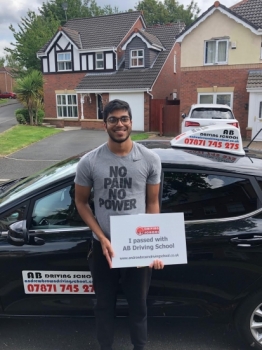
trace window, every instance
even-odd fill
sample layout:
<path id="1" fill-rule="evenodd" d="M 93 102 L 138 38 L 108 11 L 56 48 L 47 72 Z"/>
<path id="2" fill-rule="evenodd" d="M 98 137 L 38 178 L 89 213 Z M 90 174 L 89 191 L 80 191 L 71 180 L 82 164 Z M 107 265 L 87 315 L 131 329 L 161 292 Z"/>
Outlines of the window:
<path id="1" fill-rule="evenodd" d="M 71 53 L 58 53 L 57 55 L 58 71 L 65 71 L 72 70 Z"/>
<path id="2" fill-rule="evenodd" d="M 74 226 L 86 226 L 86 225 L 81 218 L 78 213 L 75 204 L 74 198 L 75 188 L 73 184 L 60 189 L 56 191 L 35 201 L 35 204 L 33 209 L 32 218 L 30 225 L 30 229 L 47 228 L 56 228 L 58 229 L 62 227 L 64 228 Z"/>
<path id="3" fill-rule="evenodd" d="M 249 179 L 221 175 L 189 172 L 166 171 L 164 173 L 162 201 L 162 207 L 161 212 L 165 213 L 172 212 L 185 212 L 185 219 L 192 220 L 223 218 L 231 217 L 251 212 L 257 209 L 261 206 L 260 202 L 249 180 Z"/>
<path id="4" fill-rule="evenodd" d="M 205 58 L 204 62 L 206 65 L 219 64 L 223 64 L 227 63 L 228 51 L 228 40 L 211 40 L 205 42 Z"/>
<path id="5" fill-rule="evenodd" d="M 104 69 L 104 57 L 103 53 L 96 53 L 96 69 Z"/>
<path id="6" fill-rule="evenodd" d="M 131 62 L 130 66 L 133 67 L 144 67 L 144 50 L 140 49 L 142 50 L 131 50 Z"/>
<path id="7" fill-rule="evenodd" d="M 198 93 L 198 103 L 203 104 L 225 104 L 231 107 L 232 109 L 233 103 L 233 93 Z"/>
<path id="8" fill-rule="evenodd" d="M 196 119 L 234 119 L 234 117 L 230 109 L 221 107 L 222 108 L 216 108 L 208 107 L 204 106 L 206 107 L 193 108 L 193 109 L 191 113 L 191 117 L 189 118 Z"/>
<path id="9" fill-rule="evenodd" d="M 76 118 L 78 117 L 77 104 L 77 100 L 76 95 L 56 95 L 57 112 L 57 116 L 60 118 L 67 117 Z"/>
<path id="10" fill-rule="evenodd" d="M 260 102 L 259 107 L 259 119 L 261 119 L 262 121 L 262 102 Z"/>

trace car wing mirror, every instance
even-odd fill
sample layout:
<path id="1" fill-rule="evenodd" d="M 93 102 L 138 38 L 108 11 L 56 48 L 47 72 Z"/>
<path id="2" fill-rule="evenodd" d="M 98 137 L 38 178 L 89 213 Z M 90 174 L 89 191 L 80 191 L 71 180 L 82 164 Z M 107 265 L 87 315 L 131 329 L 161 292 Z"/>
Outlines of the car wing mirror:
<path id="1" fill-rule="evenodd" d="M 27 243 L 28 241 L 28 231 L 26 227 L 26 220 L 22 220 L 14 223 L 9 226 L 9 228 L 7 238 L 9 243 L 16 246 L 21 246 Z"/>
<path id="2" fill-rule="evenodd" d="M 186 118 L 186 114 L 184 113 L 180 116 L 184 119 Z"/>

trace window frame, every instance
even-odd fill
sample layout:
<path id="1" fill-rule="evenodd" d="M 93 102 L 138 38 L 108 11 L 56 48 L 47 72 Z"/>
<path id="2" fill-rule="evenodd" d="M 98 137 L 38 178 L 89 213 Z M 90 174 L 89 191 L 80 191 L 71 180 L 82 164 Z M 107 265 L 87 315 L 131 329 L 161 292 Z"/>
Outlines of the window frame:
<path id="1" fill-rule="evenodd" d="M 95 57 L 95 66 L 96 70 L 104 70 L 105 68 L 104 56 L 104 52 L 96 52 Z M 103 63 L 103 67 L 98 67 L 98 63 L 99 63 L 101 62 Z M 99 59 L 98 56 L 99 55 L 101 54 L 102 56 L 103 57 Z"/>
<path id="2" fill-rule="evenodd" d="M 78 118 L 78 103 L 77 94 L 62 94 L 58 93 L 60 94 L 56 94 L 56 106 L 57 118 Z M 59 104 L 58 101 L 58 96 L 65 96 L 66 100 L 66 102 L 64 105 L 63 103 Z M 72 107 L 72 111 L 74 111 L 75 108 L 73 107 L 76 107 L 76 116 L 69 116 L 69 108 Z M 76 102 L 76 103 L 71 104 L 67 101 L 69 101 L 69 96 L 75 96 Z M 59 115 L 59 109 L 60 107 L 63 112 L 62 113 L 63 115 Z M 68 115 L 64 115 L 64 108 L 66 108 L 67 112 L 65 113 Z M 61 99 L 62 101 L 62 98 Z"/>
<path id="3" fill-rule="evenodd" d="M 258 117 L 261 121 L 262 119 L 262 101 L 260 101 L 259 106 L 259 115 Z"/>
<path id="4" fill-rule="evenodd" d="M 130 50 L 130 67 L 132 68 L 136 68 L 145 67 L 145 50 L 143 49 L 134 49 Z M 138 64 L 138 60 L 141 59 L 142 57 L 143 63 L 144 64 L 140 65 Z M 137 61 L 137 65 L 133 65 L 131 61 L 135 59 Z M 138 53 L 140 50 L 143 54 L 143 56 L 139 56 Z M 132 56 L 133 51 L 134 52 L 137 52 L 137 55 L 136 56 Z"/>
<path id="5" fill-rule="evenodd" d="M 72 53 L 70 52 L 57 52 L 57 71 L 60 72 L 68 71 L 72 71 Z M 61 60 L 59 59 L 59 55 L 68 55 L 66 54 L 70 55 L 70 59 L 67 59 L 65 58 Z M 63 63 L 64 67 L 64 69 L 60 69 L 59 66 L 60 63 Z M 71 68 L 67 69 L 66 66 L 67 63 L 70 63 L 71 64 Z"/>
<path id="6" fill-rule="evenodd" d="M 228 49 L 229 44 L 229 40 L 227 39 L 215 39 L 211 40 L 205 40 L 204 43 L 204 65 L 221 65 L 228 64 L 228 59 L 229 47 Z M 216 43 L 215 50 L 215 58 L 214 62 L 208 63 L 210 62 L 206 62 L 207 60 L 206 54 L 207 52 L 207 43 L 211 43 L 209 42 L 214 42 Z M 224 61 L 218 61 L 218 44 L 221 42 L 226 42 L 226 60 Z"/>
<path id="7" fill-rule="evenodd" d="M 198 104 L 202 104 L 200 101 L 200 97 L 203 96 L 212 95 L 213 97 L 213 102 L 210 104 L 217 104 L 217 95 L 230 95 L 230 104 L 229 106 L 232 110 L 233 108 L 233 99 L 234 95 L 233 92 L 208 92 L 202 93 L 204 92 L 198 92 L 197 101 Z M 206 104 L 206 103 L 202 103 L 204 104 Z"/>

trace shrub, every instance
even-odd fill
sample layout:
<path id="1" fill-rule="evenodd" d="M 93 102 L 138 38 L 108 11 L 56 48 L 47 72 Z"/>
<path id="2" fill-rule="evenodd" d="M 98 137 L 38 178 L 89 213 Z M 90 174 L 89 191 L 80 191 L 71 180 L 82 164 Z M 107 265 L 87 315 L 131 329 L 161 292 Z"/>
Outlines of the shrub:
<path id="1" fill-rule="evenodd" d="M 44 111 L 45 110 L 39 109 L 37 113 L 37 116 L 38 124 L 42 124 L 45 114 Z"/>
<path id="2" fill-rule="evenodd" d="M 24 108 L 20 108 L 15 111 L 15 115 L 18 123 L 21 124 L 30 124 L 30 119 L 28 109 Z M 37 112 L 37 124 L 42 124 L 45 114 L 43 110 L 41 109 L 40 108 Z M 36 124 L 35 115 L 34 116 L 34 124 Z"/>
<path id="3" fill-rule="evenodd" d="M 19 124 L 27 124 L 27 123 L 24 116 L 21 114 L 17 113 L 16 115 L 16 119 Z"/>

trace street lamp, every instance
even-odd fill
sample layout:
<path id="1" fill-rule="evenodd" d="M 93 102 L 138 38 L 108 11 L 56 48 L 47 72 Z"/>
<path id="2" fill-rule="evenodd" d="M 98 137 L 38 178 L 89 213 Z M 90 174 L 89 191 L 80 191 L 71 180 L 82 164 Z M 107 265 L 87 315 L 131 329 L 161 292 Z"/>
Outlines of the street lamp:
<path id="1" fill-rule="evenodd" d="M 67 13 L 68 5 L 65 1 L 65 3 L 62 3 L 62 7 L 65 12 L 66 22 L 67 20 Z"/>

